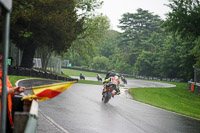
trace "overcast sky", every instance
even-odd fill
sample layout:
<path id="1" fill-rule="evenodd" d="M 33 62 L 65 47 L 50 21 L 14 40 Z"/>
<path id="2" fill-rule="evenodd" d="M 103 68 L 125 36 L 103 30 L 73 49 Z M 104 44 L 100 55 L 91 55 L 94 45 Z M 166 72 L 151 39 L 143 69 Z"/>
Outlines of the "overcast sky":
<path id="1" fill-rule="evenodd" d="M 138 8 L 142 8 L 144 10 L 149 10 L 147 11 L 152 12 L 157 15 L 158 15 L 163 19 L 165 19 L 166 18 L 164 14 L 165 14 L 171 10 L 165 5 L 163 4 L 169 4 L 168 0 L 103 0 L 104 2 L 104 3 L 101 9 L 98 9 L 97 12 L 102 13 L 108 17 L 110 19 L 111 23 L 111 28 L 115 30 L 119 31 L 121 30 L 117 28 L 117 25 L 119 25 L 119 19 L 123 18 L 122 17 L 122 14 L 129 12 L 130 13 L 136 13 L 136 11 Z"/>

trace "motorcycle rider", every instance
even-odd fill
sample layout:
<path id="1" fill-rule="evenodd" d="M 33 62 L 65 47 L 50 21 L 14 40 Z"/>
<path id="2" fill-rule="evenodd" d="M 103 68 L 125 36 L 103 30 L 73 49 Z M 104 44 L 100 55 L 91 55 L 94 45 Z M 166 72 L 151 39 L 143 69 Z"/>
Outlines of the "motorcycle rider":
<path id="1" fill-rule="evenodd" d="M 80 75 L 80 79 L 84 79 L 84 76 L 81 72 Z"/>
<path id="2" fill-rule="evenodd" d="M 113 71 L 107 73 L 105 79 L 105 80 L 109 78 L 110 77 L 114 77 L 116 75 L 115 70 L 111 70 Z"/>
<path id="3" fill-rule="evenodd" d="M 124 83 L 125 84 L 127 84 L 127 82 L 124 76 L 122 74 L 121 79 Z"/>
<path id="4" fill-rule="evenodd" d="M 104 97 L 103 93 L 105 93 L 106 87 L 112 79 L 113 78 L 115 78 L 117 81 L 116 87 L 115 90 L 115 91 L 117 91 L 112 93 L 112 97 L 114 97 L 114 95 L 119 95 L 120 94 L 119 83 L 120 85 L 119 79 L 120 75 L 118 73 L 114 73 L 114 71 L 113 71 L 109 73 L 108 73 L 105 78 L 105 81 L 103 83 L 104 86 L 102 94 Z"/>
<path id="5" fill-rule="evenodd" d="M 83 76 L 82 72 L 81 74 L 80 72 L 80 77 Z"/>
<path id="6" fill-rule="evenodd" d="M 100 81 L 103 79 L 101 77 L 98 73 L 97 75 L 97 80 Z"/>

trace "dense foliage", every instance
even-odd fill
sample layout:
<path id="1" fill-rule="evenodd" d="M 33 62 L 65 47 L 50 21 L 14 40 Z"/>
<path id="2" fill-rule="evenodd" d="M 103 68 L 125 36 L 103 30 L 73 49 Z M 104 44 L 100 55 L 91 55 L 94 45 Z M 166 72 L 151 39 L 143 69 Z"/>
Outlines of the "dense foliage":
<path id="1" fill-rule="evenodd" d="M 168 13 L 166 21 L 162 20 L 159 16 L 152 13 L 146 10 L 139 8 L 136 13 L 127 13 L 123 14 L 120 20 L 120 26 L 122 33 L 114 31 L 109 31 L 107 32 L 105 41 L 103 43 L 96 45 L 97 52 L 93 59 L 90 64 L 84 64 L 85 67 L 100 70 L 105 70 L 107 71 L 115 69 L 116 72 L 137 75 L 150 76 L 166 78 L 181 78 L 187 80 L 193 78 L 193 65 L 199 66 L 200 58 L 199 32 L 198 27 L 196 22 L 199 22 L 199 18 L 200 14 L 199 9 L 199 4 L 197 1 L 179 0 L 175 0 L 168 6 L 172 8 L 172 12 Z M 102 68 L 102 60 L 104 60 L 104 68 Z M 83 65 L 79 61 L 79 66 Z M 109 62 L 107 61 L 109 58 Z"/>
<path id="2" fill-rule="evenodd" d="M 108 18 L 104 16 L 100 15 L 95 15 L 97 16 L 93 16 L 87 19 L 86 20 L 83 26 L 85 29 L 85 31 L 80 35 L 78 37 L 73 43 L 73 45 L 68 51 L 65 55 L 65 59 L 67 59 L 71 61 L 73 61 L 73 65 L 82 66 L 86 66 L 86 67 L 90 66 L 92 60 L 94 59 L 91 59 L 97 55 L 95 55 L 96 51 L 96 47 L 104 41 L 106 36 L 106 33 L 109 27 L 110 27 Z"/>
<path id="3" fill-rule="evenodd" d="M 24 0 L 13 0 L 13 12 L 11 18 L 11 37 L 12 41 L 16 44 L 16 46 L 23 50 L 23 54 L 21 66 L 30 68 L 33 64 L 32 63 L 35 51 L 38 47 L 42 48 L 46 45 L 50 51 L 54 51 L 61 54 L 69 48 L 74 40 L 76 39 L 79 34 L 83 32 L 83 28 L 82 27 L 84 19 L 79 19 L 75 10 L 76 4 L 73 0 L 36 0 L 38 1 L 32 0 L 28 1 Z"/>
<path id="4" fill-rule="evenodd" d="M 42 57 L 44 64 L 48 64 L 48 60 L 50 56 L 54 53 L 61 56 L 72 46 L 74 41 L 88 28 L 84 26 L 89 17 L 94 15 L 93 11 L 102 5 L 102 1 L 98 0 L 36 0 L 38 1 L 30 0 L 29 1 L 23 0 L 13 0 L 13 8 L 11 16 L 11 39 L 14 44 L 23 51 L 21 66 L 31 68 L 33 65 L 33 58 L 37 56 L 35 56 L 35 50 L 39 51 L 39 56 Z M 45 50 L 42 52 L 41 51 L 41 49 Z"/>
<path id="5" fill-rule="evenodd" d="M 199 26 L 200 20 L 200 1 L 198 0 L 172 0 L 171 4 L 167 5 L 171 8 L 172 11 L 168 13 L 168 19 L 165 21 L 163 26 L 167 29 L 166 30 L 172 33 L 176 36 L 180 36 L 182 41 L 183 39 L 186 44 L 185 46 L 184 44 L 185 50 L 189 51 L 188 52 L 187 55 L 189 55 L 194 56 L 187 61 L 189 62 L 193 61 L 193 62 L 189 64 L 194 65 L 197 67 L 200 67 L 200 40 L 200 24 Z"/>
<path id="6" fill-rule="evenodd" d="M 162 77 L 163 78 L 182 78 L 186 80 L 193 78 L 193 66 L 200 67 L 200 2 L 197 0 L 172 0 L 168 6 L 170 7 L 171 11 L 167 15 L 167 19 L 163 20 L 157 15 L 148 11 L 140 8 L 134 13 L 125 13 L 119 21 L 120 23 L 119 27 L 122 32 L 120 32 L 109 30 L 109 19 L 101 14 L 95 15 L 94 11 L 102 5 L 102 1 L 98 0 L 40 0 L 36 1 L 32 0 L 28 1 L 22 0 L 13 0 L 13 11 L 11 19 L 11 33 L 12 42 L 16 44 L 16 46 L 23 50 L 22 66 L 27 67 L 32 67 L 32 60 L 34 55 L 35 49 L 39 49 L 37 53 L 44 54 L 44 58 L 48 59 L 53 52 L 59 55 L 64 55 L 64 60 L 68 59 L 73 66 L 78 66 L 91 69 L 108 71 L 114 69 L 116 72 L 136 75 Z M 44 62 L 46 65 L 48 62 Z"/>

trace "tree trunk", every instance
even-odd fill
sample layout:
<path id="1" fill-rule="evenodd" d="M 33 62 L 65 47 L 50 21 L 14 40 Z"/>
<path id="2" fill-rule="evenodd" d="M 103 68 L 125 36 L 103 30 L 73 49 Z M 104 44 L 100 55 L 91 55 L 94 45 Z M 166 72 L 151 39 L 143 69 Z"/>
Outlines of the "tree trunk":
<path id="1" fill-rule="evenodd" d="M 48 63 L 51 56 L 51 53 L 53 52 L 51 52 L 47 54 L 47 57 L 44 63 L 44 67 L 43 67 L 46 71 Z"/>
<path id="2" fill-rule="evenodd" d="M 23 51 L 22 59 L 21 63 L 21 67 L 30 68 L 32 68 L 34 64 L 33 65 L 33 60 L 36 48 L 36 46 L 34 45 L 26 45 Z"/>

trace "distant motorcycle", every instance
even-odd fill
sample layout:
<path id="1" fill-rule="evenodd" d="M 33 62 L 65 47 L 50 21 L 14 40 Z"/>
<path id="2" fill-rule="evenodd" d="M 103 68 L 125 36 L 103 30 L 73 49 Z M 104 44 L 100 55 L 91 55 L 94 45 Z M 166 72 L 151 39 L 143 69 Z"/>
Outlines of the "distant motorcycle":
<path id="1" fill-rule="evenodd" d="M 125 84 L 127 84 L 127 80 L 125 78 L 121 78 L 122 82 Z"/>
<path id="2" fill-rule="evenodd" d="M 97 80 L 102 82 L 102 78 L 99 76 L 97 76 Z"/>
<path id="3" fill-rule="evenodd" d="M 85 79 L 84 75 L 80 75 L 80 79 L 85 80 Z"/>

